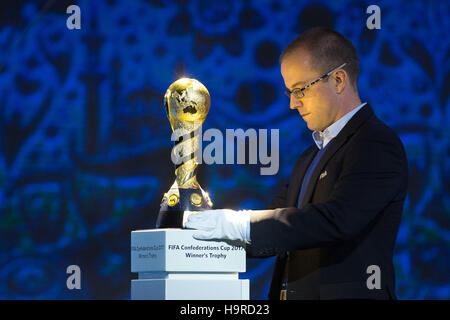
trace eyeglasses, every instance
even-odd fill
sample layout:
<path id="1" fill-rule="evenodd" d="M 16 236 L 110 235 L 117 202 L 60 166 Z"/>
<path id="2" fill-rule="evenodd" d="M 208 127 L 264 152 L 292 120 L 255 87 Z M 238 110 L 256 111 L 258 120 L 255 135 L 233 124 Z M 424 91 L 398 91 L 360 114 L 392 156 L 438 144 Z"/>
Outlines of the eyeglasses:
<path id="1" fill-rule="evenodd" d="M 343 63 L 343 64 L 327 73 L 303 87 L 301 88 L 296 88 L 291 91 L 287 89 L 284 93 L 290 98 L 292 93 L 298 99 L 300 99 L 304 97 L 304 91 L 318 82 L 328 77 L 333 73 L 339 69 L 343 68 L 347 63 Z"/>

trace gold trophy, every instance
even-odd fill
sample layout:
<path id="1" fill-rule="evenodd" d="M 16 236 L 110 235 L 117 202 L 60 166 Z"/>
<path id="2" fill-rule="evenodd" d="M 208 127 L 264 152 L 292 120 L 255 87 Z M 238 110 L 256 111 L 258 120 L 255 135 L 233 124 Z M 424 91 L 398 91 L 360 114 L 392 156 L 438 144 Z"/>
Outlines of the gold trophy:
<path id="1" fill-rule="evenodd" d="M 196 178 L 197 169 L 198 163 L 196 159 L 196 155 L 200 150 L 199 132 L 210 108 L 210 96 L 208 91 L 204 85 L 195 79 L 181 78 L 170 85 L 165 94 L 164 99 L 164 106 L 169 119 L 175 140 L 175 144 L 172 150 L 172 161 L 175 162 L 175 173 L 176 177 L 175 181 L 168 192 L 164 194 L 156 224 L 156 228 L 182 228 L 184 211 L 200 211 L 212 209 L 213 205 L 207 192 L 202 189 Z"/>

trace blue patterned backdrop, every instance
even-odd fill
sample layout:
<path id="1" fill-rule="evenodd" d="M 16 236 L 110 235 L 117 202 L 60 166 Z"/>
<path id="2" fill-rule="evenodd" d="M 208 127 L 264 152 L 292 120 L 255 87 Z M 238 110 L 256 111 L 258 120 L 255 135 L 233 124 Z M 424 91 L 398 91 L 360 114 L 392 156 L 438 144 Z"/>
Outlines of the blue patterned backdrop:
<path id="1" fill-rule="evenodd" d="M 212 103 L 204 128 L 255 128 L 280 129 L 280 171 L 275 176 L 260 176 L 258 165 L 201 165 L 198 176 L 201 185 L 210 192 L 216 208 L 265 209 L 280 186 L 286 181 L 299 154 L 312 143 L 310 133 L 296 111 L 289 110 L 277 59 L 282 49 L 298 34 L 307 28 L 319 25 L 333 27 L 353 41 L 360 55 L 361 71 L 359 86 L 362 100 L 370 103 L 379 117 L 396 130 L 406 147 L 409 164 L 409 188 L 395 253 L 397 292 L 400 299 L 450 299 L 450 196 L 450 101 L 449 47 L 450 7 L 447 1 L 338 1 L 264 0 L 260 1 L 160 0 L 59 1 L 17 1 L 0 4 L 0 299 L 129 299 L 130 280 L 138 276 L 130 273 L 130 230 L 154 228 L 161 198 L 174 180 L 173 166 L 170 161 L 171 130 L 162 105 L 163 93 L 172 82 L 183 75 L 200 80 L 210 91 Z M 240 277 L 251 279 L 251 299 L 266 299 L 274 259 L 247 259 L 247 272 Z M 78 264 L 82 272 L 82 290 L 67 290 L 66 266 Z M 381 9 L 381 30 L 366 29 L 366 7 L 376 3 Z M 81 7 L 81 30 L 68 30 L 66 8 L 73 3 Z"/>

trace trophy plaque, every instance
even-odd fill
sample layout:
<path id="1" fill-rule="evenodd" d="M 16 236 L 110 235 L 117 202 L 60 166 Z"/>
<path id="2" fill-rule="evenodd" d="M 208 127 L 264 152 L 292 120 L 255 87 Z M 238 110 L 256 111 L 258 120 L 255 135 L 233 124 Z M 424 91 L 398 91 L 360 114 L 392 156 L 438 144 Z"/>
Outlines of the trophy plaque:
<path id="1" fill-rule="evenodd" d="M 172 129 L 175 142 L 172 151 L 171 157 L 173 162 L 175 162 L 175 180 L 169 190 L 163 196 L 156 224 L 156 228 L 182 228 L 184 211 L 200 211 L 212 209 L 213 205 L 209 196 L 201 187 L 196 178 L 198 163 L 196 159 L 197 153 L 202 151 L 200 148 L 199 133 L 202 125 L 208 113 L 210 106 L 210 96 L 208 91 L 204 85 L 195 79 L 181 78 L 170 85 L 165 94 L 164 99 L 164 107 Z"/>

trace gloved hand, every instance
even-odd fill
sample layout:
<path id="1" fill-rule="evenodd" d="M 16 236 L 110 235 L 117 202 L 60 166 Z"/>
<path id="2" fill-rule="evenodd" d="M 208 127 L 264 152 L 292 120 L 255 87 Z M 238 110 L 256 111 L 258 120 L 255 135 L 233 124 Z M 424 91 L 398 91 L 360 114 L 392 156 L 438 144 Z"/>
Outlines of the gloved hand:
<path id="1" fill-rule="evenodd" d="M 198 212 L 184 211 L 183 228 L 197 229 L 199 231 L 193 234 L 193 238 L 200 240 L 218 239 L 233 240 L 239 240 L 247 243 L 251 240 L 247 237 L 248 230 L 250 223 L 250 210 L 237 211 L 229 209 L 219 209 L 215 210 L 209 210 Z"/>

